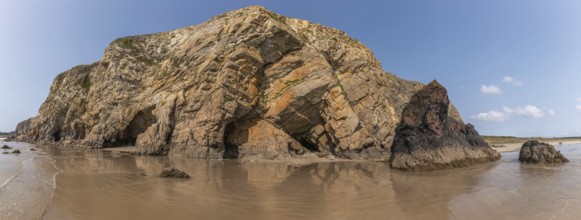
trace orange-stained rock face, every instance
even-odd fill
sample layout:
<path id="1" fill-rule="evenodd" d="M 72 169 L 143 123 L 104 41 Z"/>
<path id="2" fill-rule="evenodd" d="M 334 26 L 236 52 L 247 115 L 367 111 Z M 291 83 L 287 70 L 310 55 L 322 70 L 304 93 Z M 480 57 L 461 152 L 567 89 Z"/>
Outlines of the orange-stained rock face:
<path id="1" fill-rule="evenodd" d="M 399 123 L 403 108 L 414 92 L 422 86 L 418 83 L 404 80 L 384 71 L 370 50 L 341 31 L 305 21 L 281 16 L 260 7 L 248 7 L 217 16 L 201 24 L 161 33 L 117 39 L 107 48 L 102 60 L 90 65 L 76 67 L 59 75 L 54 81 L 49 95 L 36 117 L 18 125 L 18 139 L 34 142 L 55 142 L 92 148 L 113 147 L 123 145 L 135 145 L 140 153 L 154 155 L 169 154 L 200 158 L 281 159 L 314 157 L 364 159 L 388 159 L 396 128 Z M 450 114 L 459 119 L 457 112 L 451 110 Z"/>

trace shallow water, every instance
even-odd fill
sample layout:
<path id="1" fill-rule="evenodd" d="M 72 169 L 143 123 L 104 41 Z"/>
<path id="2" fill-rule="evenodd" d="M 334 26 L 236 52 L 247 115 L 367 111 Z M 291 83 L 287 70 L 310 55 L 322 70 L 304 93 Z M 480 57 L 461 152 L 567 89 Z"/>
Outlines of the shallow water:
<path id="1" fill-rule="evenodd" d="M 6 150 L 0 150 L 2 152 L 11 152 L 17 149 L 22 152 L 19 154 L 0 154 L 0 219 L 40 219 L 48 211 L 55 191 L 55 176 L 59 171 L 54 165 L 54 160 L 44 152 L 30 151 L 31 145 L 23 143 L 7 143 L 14 149 Z M 2 140 L 0 146 L 5 144 Z"/>
<path id="2" fill-rule="evenodd" d="M 577 219 L 581 217 L 581 145 L 559 146 L 562 153 L 572 161 L 568 164 L 557 166 L 520 165 L 517 160 L 518 152 L 504 153 L 501 161 L 495 163 L 445 171 L 418 173 L 408 173 L 390 170 L 386 164 L 369 162 L 333 162 L 298 165 L 281 162 L 239 164 L 234 161 L 202 160 L 163 157 L 127 156 L 100 151 L 80 151 L 44 149 L 51 158 L 45 157 L 42 152 L 30 152 L 17 157 L 26 162 L 27 155 L 36 158 L 24 163 L 23 169 L 36 173 L 40 172 L 33 182 L 18 182 L 25 189 L 11 189 L 6 187 L 18 178 L 27 178 L 23 171 L 0 189 L 0 202 L 29 203 L 28 197 L 38 198 L 39 207 L 51 204 L 47 211 L 34 211 L 41 208 L 19 205 L 1 209 L 2 219 L 24 219 L 16 213 L 44 213 L 44 219 Z M 172 179 L 162 179 L 155 176 L 168 165 L 183 170 L 192 176 L 190 180 Z M 34 181 L 50 184 L 48 173 L 57 173 L 54 198 L 42 190 L 34 191 Z M 0 155 L 0 164 L 13 164 L 14 155 Z M 27 215 L 25 219 L 34 219 L 34 215 Z M 51 167 L 52 160 L 58 169 Z M 3 169 L 0 178 L 5 178 Z"/>

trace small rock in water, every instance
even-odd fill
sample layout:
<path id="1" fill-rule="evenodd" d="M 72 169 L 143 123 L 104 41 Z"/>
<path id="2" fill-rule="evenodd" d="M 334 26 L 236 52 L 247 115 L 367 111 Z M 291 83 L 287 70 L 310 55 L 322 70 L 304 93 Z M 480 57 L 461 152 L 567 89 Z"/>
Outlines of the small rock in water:
<path id="1" fill-rule="evenodd" d="M 6 145 L 4 145 L 0 148 L 5 149 L 12 149 L 12 148 Z"/>
<path id="2" fill-rule="evenodd" d="M 30 151 L 36 151 L 36 149 L 34 148 L 30 148 Z"/>
<path id="3" fill-rule="evenodd" d="M 21 153 L 20 150 L 15 150 L 11 152 L 14 154 L 20 154 Z"/>
<path id="4" fill-rule="evenodd" d="M 143 176 L 147 176 L 147 174 L 146 173 L 142 173 L 139 175 Z"/>
<path id="5" fill-rule="evenodd" d="M 9 154 L 9 152 L 3 152 L 3 154 Z"/>
<path id="6" fill-rule="evenodd" d="M 159 177 L 166 178 L 190 178 L 190 176 L 186 173 L 182 171 L 178 170 L 174 168 L 166 168 L 160 173 Z"/>
<path id="7" fill-rule="evenodd" d="M 523 163 L 528 163 L 543 164 L 541 163 L 553 164 L 557 163 L 558 164 L 568 162 L 570 161 L 565 157 L 551 145 L 534 140 L 530 140 L 525 142 L 521 148 L 519 155 L 519 161 Z"/>

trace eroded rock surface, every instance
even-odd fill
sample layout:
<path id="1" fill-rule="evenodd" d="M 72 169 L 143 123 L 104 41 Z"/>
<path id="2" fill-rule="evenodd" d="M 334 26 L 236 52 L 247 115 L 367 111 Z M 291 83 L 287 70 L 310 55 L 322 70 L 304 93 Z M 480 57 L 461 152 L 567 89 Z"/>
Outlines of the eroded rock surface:
<path id="1" fill-rule="evenodd" d="M 419 171 L 452 168 L 493 161 L 500 159 L 500 154 L 488 146 L 471 124 L 464 124 L 449 116 L 449 100 L 446 89 L 436 81 L 432 81 L 413 96 L 403 111 L 401 123 L 397 128 L 395 140 L 392 148 L 391 167 L 397 169 Z"/>
<path id="2" fill-rule="evenodd" d="M 166 168 L 160 173 L 159 177 L 164 178 L 190 178 L 190 176 L 186 173 L 177 169 L 173 168 Z"/>
<path id="3" fill-rule="evenodd" d="M 523 163 L 548 164 L 558 164 L 562 163 L 569 162 L 569 160 L 563 156 L 560 152 L 556 150 L 552 145 L 534 140 L 529 140 L 522 145 L 519 155 L 519 161 Z"/>
<path id="4" fill-rule="evenodd" d="M 22 141 L 54 143 L 92 148 L 135 146 L 139 153 L 151 155 L 178 155 L 195 158 L 274 159 L 321 157 L 355 159 L 389 159 L 396 128 L 400 121 L 403 108 L 415 92 L 422 87 L 420 83 L 404 80 L 384 71 L 373 54 L 367 47 L 338 30 L 301 20 L 282 16 L 260 7 L 248 7 L 217 16 L 199 25 L 187 27 L 168 32 L 116 39 L 106 50 L 104 57 L 94 64 L 75 67 L 57 76 L 53 83 L 48 97 L 34 118 L 24 121 L 17 126 L 17 139 Z M 450 116 L 462 121 L 452 105 Z"/>

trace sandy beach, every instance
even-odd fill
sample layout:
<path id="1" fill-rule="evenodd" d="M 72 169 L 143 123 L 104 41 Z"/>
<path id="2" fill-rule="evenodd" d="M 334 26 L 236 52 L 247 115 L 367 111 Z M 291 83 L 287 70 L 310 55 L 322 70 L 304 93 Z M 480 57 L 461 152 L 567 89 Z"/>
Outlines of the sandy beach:
<path id="1" fill-rule="evenodd" d="M 578 184 L 581 180 L 581 145 L 577 139 L 556 145 L 571 162 L 563 165 L 551 166 L 522 164 L 518 163 L 518 143 L 507 146 L 500 161 L 470 167 L 431 172 L 410 173 L 392 170 L 383 162 L 346 161 L 302 164 L 277 162 L 240 163 L 232 160 L 199 160 L 176 157 L 133 156 L 128 154 L 131 149 L 119 149 L 111 151 L 95 150 L 82 151 L 38 146 L 38 151 L 29 151 L 30 145 L 11 142 L 6 143 L 25 152 L 20 155 L 0 155 L 6 183 L 0 189 L 0 216 L 4 219 L 225 219 L 378 219 L 387 217 L 397 219 L 572 219 L 581 213 L 576 207 L 581 206 L 581 199 L 577 196 L 581 189 Z M 158 177 L 159 172 L 166 167 L 175 167 L 191 175 L 191 179 L 163 179 Z M 13 168 L 6 164 L 17 164 Z"/>
<path id="2" fill-rule="evenodd" d="M 510 152 L 519 151 L 522 146 L 522 144 L 527 140 L 529 139 L 523 138 L 522 139 L 522 140 L 515 142 L 513 140 L 509 140 L 490 142 L 489 143 L 493 148 L 499 152 Z M 570 145 L 574 145 L 581 144 L 581 139 L 544 139 L 546 140 L 540 139 L 541 142 L 544 142 L 554 146 L 555 148 L 559 149 L 559 147 Z M 533 138 L 531 138 L 531 140 L 536 140 Z"/>

